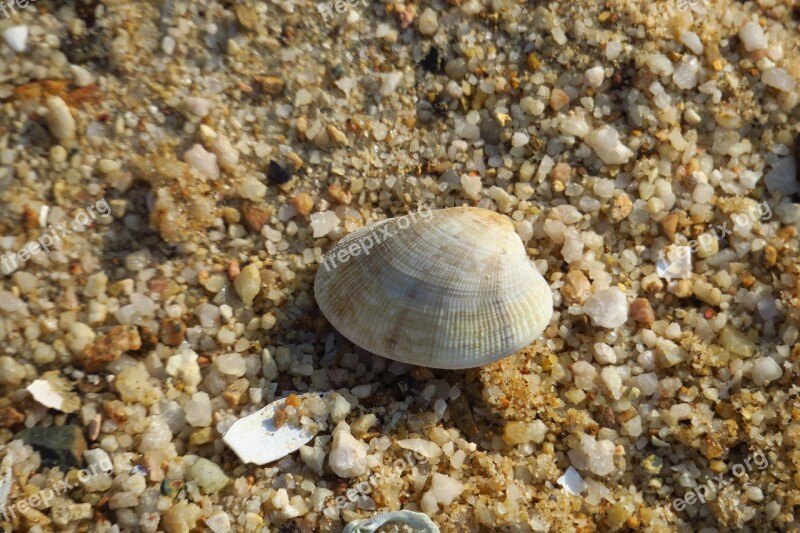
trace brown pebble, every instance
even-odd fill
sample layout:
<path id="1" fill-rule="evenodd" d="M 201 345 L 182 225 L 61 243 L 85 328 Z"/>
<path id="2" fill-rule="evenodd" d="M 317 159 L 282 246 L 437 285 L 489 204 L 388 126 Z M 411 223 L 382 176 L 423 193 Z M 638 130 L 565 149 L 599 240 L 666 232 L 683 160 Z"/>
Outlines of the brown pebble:
<path id="1" fill-rule="evenodd" d="M 178 346 L 185 340 L 186 326 L 180 319 L 164 319 L 160 325 L 159 338 L 162 343 L 168 346 Z"/>
<path id="2" fill-rule="evenodd" d="M 259 21 L 258 15 L 254 8 L 243 5 L 236 5 L 234 9 L 238 22 L 245 28 L 249 30 L 254 30 L 258 27 Z"/>
<path id="3" fill-rule="evenodd" d="M 264 92 L 271 95 L 278 95 L 284 89 L 285 83 L 281 78 L 273 76 L 266 76 L 258 79 Z"/>
<path id="4" fill-rule="evenodd" d="M 292 204 L 300 215 L 306 216 L 310 214 L 313 208 L 314 204 L 313 200 L 310 195 L 304 192 L 299 192 L 292 200 Z"/>
<path id="5" fill-rule="evenodd" d="M 626 193 L 623 193 L 613 199 L 609 214 L 612 221 L 615 222 L 620 222 L 629 216 L 632 211 L 633 204 L 629 197 Z"/>
<path id="6" fill-rule="evenodd" d="M 142 344 L 141 338 L 136 327 L 132 326 L 124 326 L 120 325 L 113 328 L 107 334 L 100 338 L 92 345 L 85 350 L 81 355 L 76 357 L 76 362 L 85 370 L 89 372 L 94 372 L 98 371 L 111 362 L 117 359 L 124 353 L 130 351 L 136 351 L 140 349 Z"/>
<path id="7" fill-rule="evenodd" d="M 90 421 L 87 428 L 87 435 L 90 441 L 93 442 L 97 440 L 100 434 L 102 419 L 102 415 L 96 414 Z"/>
<path id="8" fill-rule="evenodd" d="M 662 232 L 665 236 L 671 242 L 675 242 L 675 236 L 680 216 L 678 213 L 669 213 L 661 218 L 659 222 Z"/>
<path id="9" fill-rule="evenodd" d="M 9 428 L 15 425 L 19 424 L 23 422 L 25 418 L 25 416 L 14 408 L 12 407 L 7 407 L 0 410 L 0 427 Z"/>
<path id="10" fill-rule="evenodd" d="M 559 89 L 553 89 L 550 96 L 549 105 L 555 112 L 560 110 L 569 104 L 569 96 L 563 91 Z"/>
<path id="11" fill-rule="evenodd" d="M 240 264 L 238 260 L 231 260 L 228 264 L 227 274 L 229 281 L 233 282 L 236 277 L 238 276 L 241 271 Z"/>
<path id="12" fill-rule="evenodd" d="M 563 192 L 570 180 L 572 169 L 568 163 L 562 162 L 558 162 L 553 168 L 550 173 L 550 177 L 554 192 Z"/>
<path id="13" fill-rule="evenodd" d="M 343 132 L 332 125 L 328 125 L 326 129 L 329 137 L 334 143 L 346 145 L 349 144 L 346 136 Z"/>
<path id="14" fill-rule="evenodd" d="M 270 211 L 257 207 L 253 204 L 248 203 L 242 206 L 242 213 L 245 219 L 246 224 L 254 231 L 260 233 L 261 229 L 266 225 L 269 220 L 270 215 Z"/>
<path id="15" fill-rule="evenodd" d="M 648 324 L 653 323 L 655 318 L 653 310 L 647 298 L 636 298 L 631 303 L 630 313 L 632 318 L 637 322 Z"/>
<path id="16" fill-rule="evenodd" d="M 764 249 L 764 262 L 766 266 L 771 267 L 777 263 L 778 255 L 777 249 L 771 245 L 767 245 Z"/>
<path id="17" fill-rule="evenodd" d="M 341 205 L 348 205 L 352 200 L 352 194 L 344 190 L 344 188 L 339 183 L 335 183 L 330 185 L 328 189 L 328 193 L 335 202 Z"/>

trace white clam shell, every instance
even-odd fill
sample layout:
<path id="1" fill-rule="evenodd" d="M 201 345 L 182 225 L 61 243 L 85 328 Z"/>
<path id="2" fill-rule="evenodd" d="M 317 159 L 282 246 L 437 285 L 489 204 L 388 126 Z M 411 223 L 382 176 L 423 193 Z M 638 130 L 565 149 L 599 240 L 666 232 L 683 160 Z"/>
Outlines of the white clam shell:
<path id="1" fill-rule="evenodd" d="M 322 312 L 333 326 L 353 343 L 378 355 L 414 365 L 453 369 L 480 366 L 507 356 L 527 346 L 542 333 L 552 316 L 553 304 L 550 288 L 528 258 L 522 242 L 508 218 L 488 210 L 468 206 L 435 211 L 419 212 L 370 225 L 345 237 L 330 250 L 316 276 L 315 295 Z"/>

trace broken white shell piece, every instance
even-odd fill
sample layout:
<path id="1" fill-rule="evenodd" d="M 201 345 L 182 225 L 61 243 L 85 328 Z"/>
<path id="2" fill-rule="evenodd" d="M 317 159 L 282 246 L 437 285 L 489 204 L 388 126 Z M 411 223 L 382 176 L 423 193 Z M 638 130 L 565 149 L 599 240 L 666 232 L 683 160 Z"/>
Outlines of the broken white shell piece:
<path id="1" fill-rule="evenodd" d="M 424 533 L 439 533 L 440 531 L 437 525 L 425 514 L 412 511 L 405 510 L 401 511 L 386 513 L 379 513 L 372 518 L 353 521 L 347 524 L 341 533 L 372 533 L 386 523 L 391 522 L 401 522 L 414 529 L 414 531 L 420 531 Z"/>
<path id="2" fill-rule="evenodd" d="M 6 507 L 13 483 L 13 472 L 11 466 L 14 461 L 14 456 L 9 452 L 9 453 L 0 464 L 0 470 L 2 473 L 2 477 L 0 477 L 0 509 L 4 509 Z"/>
<path id="3" fill-rule="evenodd" d="M 62 410 L 64 402 L 64 398 L 59 392 L 54 389 L 52 384 L 48 381 L 39 379 L 32 382 L 26 389 L 38 403 L 46 407 L 58 410 Z"/>
<path id="4" fill-rule="evenodd" d="M 576 469 L 570 466 L 562 476 L 557 481 L 558 484 L 563 487 L 566 492 L 574 495 L 578 495 L 587 489 L 588 486 Z"/>
<path id="5" fill-rule="evenodd" d="M 674 279 L 684 279 L 690 277 L 692 272 L 692 260 L 691 256 L 692 252 L 690 246 L 683 246 L 671 245 L 664 248 L 658 259 L 656 266 L 658 276 L 669 280 Z"/>
<path id="6" fill-rule="evenodd" d="M 313 439 L 317 432 L 311 427 L 302 427 L 289 423 L 276 427 L 274 423 L 274 417 L 276 412 L 284 408 L 286 397 L 275 401 L 260 410 L 237 421 L 228 430 L 223 437 L 223 442 L 232 449 L 243 463 L 250 463 L 261 465 L 278 460 L 296 451 Z M 308 393 L 298 396 L 301 402 L 311 397 L 324 397 L 326 393 Z M 324 424 L 327 414 L 316 419 L 318 425 Z"/>

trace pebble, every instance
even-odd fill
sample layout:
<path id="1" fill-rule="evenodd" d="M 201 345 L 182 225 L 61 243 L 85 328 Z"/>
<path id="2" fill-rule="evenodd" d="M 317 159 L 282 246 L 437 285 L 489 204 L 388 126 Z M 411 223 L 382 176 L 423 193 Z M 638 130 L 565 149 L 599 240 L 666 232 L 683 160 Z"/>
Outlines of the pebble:
<path id="1" fill-rule="evenodd" d="M 182 381 L 187 392 L 192 393 L 196 392 L 197 385 L 201 382 L 202 378 L 198 361 L 199 355 L 192 350 L 187 348 L 169 358 L 165 369 L 167 374 Z"/>
<path id="2" fill-rule="evenodd" d="M 6 28 L 2 33 L 3 38 L 7 45 L 13 50 L 18 53 L 24 53 L 27 49 L 27 43 L 29 32 L 28 26 L 24 25 L 19 25 Z"/>
<path id="3" fill-rule="evenodd" d="M 0 359 L 0 385 L 8 385 L 14 387 L 20 386 L 27 374 L 24 366 L 19 363 L 13 358 L 9 356 L 2 356 Z"/>
<path id="4" fill-rule="evenodd" d="M 627 321 L 629 309 L 624 293 L 618 287 L 611 287 L 597 292 L 587 299 L 583 307 L 586 314 L 592 319 L 594 324 L 601 327 L 612 328 L 620 327 Z"/>
<path id="5" fill-rule="evenodd" d="M 210 146 L 210 150 L 216 155 L 219 166 L 228 171 L 235 171 L 239 158 L 239 152 L 231 144 L 227 136 L 223 135 L 219 135 L 213 139 Z"/>
<path id="6" fill-rule="evenodd" d="M 619 138 L 619 134 L 613 126 L 605 125 L 590 132 L 585 139 L 586 144 L 591 147 L 602 161 L 607 164 L 624 164 L 634 155 L 632 151 L 621 142 Z"/>
<path id="7" fill-rule="evenodd" d="M 615 364 L 617 361 L 617 357 L 612 347 L 605 343 L 595 343 L 593 346 L 595 356 L 595 360 L 600 364 L 606 365 L 607 364 Z"/>
<path id="8" fill-rule="evenodd" d="M 47 99 L 48 114 L 47 119 L 48 127 L 53 136 L 60 140 L 69 140 L 75 137 L 76 129 L 76 123 L 69 108 L 62 98 L 56 96 L 52 96 Z"/>
<path id="9" fill-rule="evenodd" d="M 332 471 L 338 476 L 344 478 L 356 477 L 364 474 L 368 470 L 367 459 L 368 445 L 352 436 L 349 426 L 345 422 L 340 422 L 334 430 L 330 454 L 329 453 L 328 463 Z"/>
<path id="10" fill-rule="evenodd" d="M 292 200 L 292 204 L 299 214 L 304 216 L 308 216 L 311 212 L 313 208 L 314 204 L 312 197 L 308 194 L 304 192 L 299 192 Z"/>
<path id="11" fill-rule="evenodd" d="M 310 217 L 311 221 L 311 226 L 313 233 L 313 238 L 319 238 L 327 235 L 340 225 L 340 220 L 334 212 L 330 211 L 313 213 Z"/>
<path id="12" fill-rule="evenodd" d="M 48 464 L 58 466 L 63 472 L 73 468 L 80 468 L 83 462 L 82 458 L 87 449 L 87 444 L 80 427 L 73 425 L 66 426 L 34 427 L 26 429 L 16 434 L 14 438 L 31 446 L 40 453 L 43 461 Z"/>
<path id="13" fill-rule="evenodd" d="M 587 86 L 594 88 L 599 88 L 602 84 L 604 80 L 605 76 L 605 69 L 600 66 L 596 66 L 586 70 L 584 74 L 584 81 Z"/>
<path id="14" fill-rule="evenodd" d="M 431 494 L 438 504 L 449 505 L 462 494 L 465 488 L 464 484 L 447 475 L 436 472 L 433 475 L 430 490 Z"/>
<path id="15" fill-rule="evenodd" d="M 212 407 L 211 400 L 208 394 L 204 392 L 199 392 L 192 395 L 192 397 L 186 404 L 184 408 L 186 422 L 192 426 L 197 427 L 205 427 L 210 426 L 212 419 Z"/>
<path id="16" fill-rule="evenodd" d="M 184 100 L 184 105 L 187 112 L 199 118 L 205 118 L 210 112 L 212 107 L 212 103 L 209 99 L 194 97 L 189 97 Z"/>
<path id="17" fill-rule="evenodd" d="M 265 197 L 267 190 L 267 186 L 255 177 L 253 176 L 247 176 L 239 187 L 239 194 L 244 198 L 256 202 L 261 202 Z"/>
<path id="18" fill-rule="evenodd" d="M 754 360 L 751 372 L 751 376 L 756 385 L 760 386 L 764 386 L 773 381 L 780 378 L 783 374 L 780 366 L 775 360 L 770 357 L 761 357 Z"/>
<path id="19" fill-rule="evenodd" d="M 185 152 L 184 157 L 185 162 L 203 176 L 216 181 L 220 175 L 220 170 L 216 155 L 207 151 L 201 144 L 194 144 L 191 149 Z"/>
<path id="20" fill-rule="evenodd" d="M 259 268 L 256 264 L 252 263 L 243 268 L 234 280 L 234 287 L 237 293 L 245 305 L 250 305 L 259 293 L 261 288 L 261 276 Z"/>
<path id="21" fill-rule="evenodd" d="M 194 464 L 189 469 L 187 473 L 187 478 L 196 482 L 203 493 L 208 495 L 215 494 L 221 490 L 228 484 L 230 480 L 218 465 L 204 458 L 198 458 Z"/>
<path id="22" fill-rule="evenodd" d="M 765 71 L 762 75 L 762 80 L 766 85 L 785 92 L 793 92 L 796 86 L 796 82 L 793 77 L 788 74 L 783 68 L 774 67 Z"/>
<path id="23" fill-rule="evenodd" d="M 766 49 L 768 45 L 768 41 L 764 32 L 760 25 L 754 21 L 750 21 L 739 29 L 738 34 L 746 50 L 750 52 L 757 50 Z"/>
<path id="24" fill-rule="evenodd" d="M 654 312 L 648 299 L 646 298 L 636 298 L 631 302 L 630 313 L 632 318 L 637 322 L 647 324 L 653 323 L 655 319 Z"/>
<path id="25" fill-rule="evenodd" d="M 432 8 L 428 8 L 423 11 L 418 20 L 419 31 L 424 35 L 432 35 L 437 32 L 438 26 L 437 14 Z"/>

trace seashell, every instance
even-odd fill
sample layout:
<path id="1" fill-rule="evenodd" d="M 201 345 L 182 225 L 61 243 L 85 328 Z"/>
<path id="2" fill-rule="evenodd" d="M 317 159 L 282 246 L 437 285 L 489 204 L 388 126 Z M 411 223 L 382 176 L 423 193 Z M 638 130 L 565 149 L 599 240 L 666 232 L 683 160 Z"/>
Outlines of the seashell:
<path id="1" fill-rule="evenodd" d="M 389 359 L 426 367 L 454 369 L 480 366 L 510 355 L 528 345 L 542 333 L 552 316 L 553 302 L 550 288 L 527 256 L 524 246 L 508 217 L 480 208 L 459 207 L 433 211 L 422 211 L 372 224 L 343 238 L 326 255 L 315 279 L 315 297 L 324 315 L 338 331 L 356 345 Z"/>
<path id="2" fill-rule="evenodd" d="M 288 424 L 276 423 L 276 413 L 285 409 L 287 398 L 282 398 L 271 403 L 260 410 L 236 421 L 224 434 L 223 441 L 239 458 L 244 463 L 250 463 L 261 465 L 278 460 L 296 451 L 312 440 L 319 430 L 323 428 L 327 415 L 318 417 L 315 424 L 304 427 Z M 307 393 L 298 397 L 301 402 L 311 398 L 320 397 L 324 398 L 327 393 Z"/>

